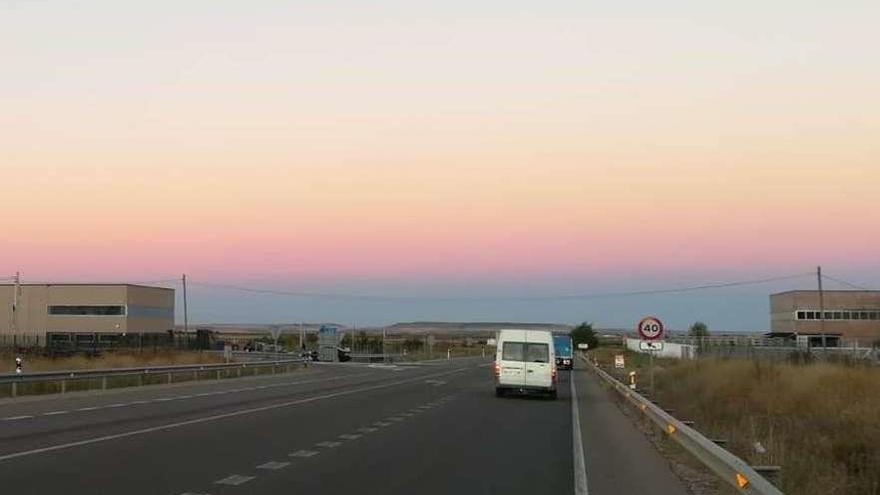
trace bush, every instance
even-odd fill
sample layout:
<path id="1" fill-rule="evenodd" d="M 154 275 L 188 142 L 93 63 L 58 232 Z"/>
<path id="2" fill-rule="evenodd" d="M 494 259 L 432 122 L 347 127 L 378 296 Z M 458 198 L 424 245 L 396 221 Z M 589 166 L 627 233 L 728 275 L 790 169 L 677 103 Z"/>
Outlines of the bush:
<path id="1" fill-rule="evenodd" d="M 570 334 L 574 348 L 576 349 L 579 344 L 586 343 L 589 347 L 589 349 L 595 349 L 599 347 L 599 341 L 592 327 L 592 324 L 587 322 L 583 322 L 572 330 Z"/>

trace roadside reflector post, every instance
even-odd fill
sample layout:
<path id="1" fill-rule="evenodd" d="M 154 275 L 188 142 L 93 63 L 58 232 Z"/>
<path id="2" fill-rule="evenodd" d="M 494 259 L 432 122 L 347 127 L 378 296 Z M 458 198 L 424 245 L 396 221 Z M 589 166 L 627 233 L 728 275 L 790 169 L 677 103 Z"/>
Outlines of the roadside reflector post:
<path id="1" fill-rule="evenodd" d="M 670 424 L 667 424 L 667 431 L 670 435 L 674 434 L 677 430 L 677 429 L 674 425 Z"/>
<path id="2" fill-rule="evenodd" d="M 629 388 L 633 390 L 637 389 L 636 388 L 636 372 L 632 370 L 629 374 Z"/>
<path id="3" fill-rule="evenodd" d="M 740 473 L 736 473 L 736 482 L 739 488 L 744 488 L 748 486 L 749 485 L 749 481 L 744 475 Z"/>

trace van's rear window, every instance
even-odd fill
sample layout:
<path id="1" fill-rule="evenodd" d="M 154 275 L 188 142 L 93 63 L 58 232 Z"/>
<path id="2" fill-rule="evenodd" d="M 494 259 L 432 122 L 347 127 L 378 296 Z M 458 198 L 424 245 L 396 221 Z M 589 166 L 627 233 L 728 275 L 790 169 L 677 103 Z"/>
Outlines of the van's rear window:
<path id="1" fill-rule="evenodd" d="M 521 361 L 547 363 L 549 362 L 549 348 L 548 344 L 540 343 L 504 342 L 502 352 L 502 359 L 506 361 Z"/>
<path id="2" fill-rule="evenodd" d="M 549 348 L 548 344 L 536 343 L 528 343 L 526 350 L 526 361 L 532 362 L 549 363 Z"/>
<path id="3" fill-rule="evenodd" d="M 512 342 L 508 341 L 503 343 L 502 359 L 506 361 L 524 361 L 525 349 L 526 344 L 522 342 Z"/>

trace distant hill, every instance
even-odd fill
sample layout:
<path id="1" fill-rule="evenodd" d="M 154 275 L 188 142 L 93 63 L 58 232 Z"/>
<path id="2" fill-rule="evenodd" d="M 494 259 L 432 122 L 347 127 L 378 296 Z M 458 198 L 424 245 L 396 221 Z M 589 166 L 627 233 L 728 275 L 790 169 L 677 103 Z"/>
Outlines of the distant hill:
<path id="1" fill-rule="evenodd" d="M 415 322 L 399 322 L 385 328 L 390 332 L 409 333 L 477 333 L 494 332 L 504 328 L 541 329 L 557 332 L 567 332 L 571 330 L 572 326 L 555 323 L 517 322 L 449 322 L 427 321 L 419 321 Z"/>

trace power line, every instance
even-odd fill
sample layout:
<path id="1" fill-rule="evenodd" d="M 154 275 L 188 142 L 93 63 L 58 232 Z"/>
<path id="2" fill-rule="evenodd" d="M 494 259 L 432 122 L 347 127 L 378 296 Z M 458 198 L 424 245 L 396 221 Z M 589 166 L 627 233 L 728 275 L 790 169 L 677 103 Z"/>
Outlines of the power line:
<path id="1" fill-rule="evenodd" d="M 378 302 L 500 302 L 505 301 L 524 302 L 572 301 L 593 299 L 681 293 L 762 284 L 814 276 L 813 272 L 747 280 L 713 283 L 691 286 L 657 289 L 600 293 L 568 294 L 545 296 L 478 297 L 435 297 L 413 296 L 380 296 L 340 293 L 328 293 L 257 288 L 237 285 L 189 281 L 190 285 L 258 294 L 320 299 L 365 301 Z"/>
<path id="2" fill-rule="evenodd" d="M 823 278 L 836 282 L 842 285 L 847 286 L 854 289 L 868 291 L 872 290 L 876 290 L 870 288 L 851 283 L 846 281 L 842 279 L 837 278 L 824 274 Z"/>

